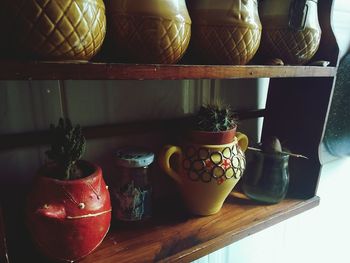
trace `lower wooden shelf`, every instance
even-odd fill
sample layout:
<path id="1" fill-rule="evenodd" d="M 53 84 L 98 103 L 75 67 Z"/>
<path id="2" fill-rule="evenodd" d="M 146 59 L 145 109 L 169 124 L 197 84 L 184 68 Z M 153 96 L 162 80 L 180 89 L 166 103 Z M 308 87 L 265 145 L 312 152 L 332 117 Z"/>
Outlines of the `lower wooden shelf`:
<path id="1" fill-rule="evenodd" d="M 105 263 L 116 262 L 120 263 L 171 262 L 189 262 L 275 224 L 318 205 L 320 200 L 317 196 L 305 200 L 288 198 L 278 204 L 272 205 L 265 205 L 249 200 L 239 193 L 232 193 L 226 200 L 224 205 L 220 212 L 214 215 L 205 217 L 199 217 L 188 215 L 183 207 L 178 206 L 181 201 L 164 203 L 155 209 L 156 213 L 150 221 L 134 224 L 119 223 L 114 221 L 108 234 L 100 246 L 91 254 L 81 261 L 85 263 Z M 32 262 L 47 262 L 41 258 L 32 246 L 25 243 L 17 242 L 21 233 L 17 226 L 16 238 L 12 240 L 12 247 L 9 246 L 9 262 L 23 262 L 23 257 L 30 257 Z"/>
<path id="2" fill-rule="evenodd" d="M 205 217 L 199 217 L 189 216 L 183 211 L 179 213 L 179 209 L 174 209 L 174 204 L 168 204 L 164 209 L 161 214 L 156 215 L 152 221 L 139 225 L 129 226 L 115 225 L 97 250 L 87 257 L 81 262 L 101 262 L 105 263 L 110 262 L 189 262 L 225 246 L 295 215 L 319 205 L 319 197 L 316 196 L 308 200 L 286 199 L 279 204 L 271 205 L 261 205 L 233 193 L 225 202 L 224 206 L 218 214 Z"/>

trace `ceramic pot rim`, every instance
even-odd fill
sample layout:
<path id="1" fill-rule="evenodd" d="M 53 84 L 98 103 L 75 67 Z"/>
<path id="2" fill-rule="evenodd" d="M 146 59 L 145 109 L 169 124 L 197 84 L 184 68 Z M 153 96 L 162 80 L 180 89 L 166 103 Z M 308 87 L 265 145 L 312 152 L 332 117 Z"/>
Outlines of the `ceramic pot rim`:
<path id="1" fill-rule="evenodd" d="M 205 131 L 195 130 L 190 131 L 189 136 L 189 140 L 192 142 L 200 144 L 213 145 L 229 144 L 233 142 L 236 134 L 237 125 L 231 129 L 226 131 L 214 132 Z"/>
<path id="2" fill-rule="evenodd" d="M 92 173 L 89 175 L 78 179 L 68 180 L 62 180 L 54 178 L 49 177 L 45 175 L 49 172 L 51 168 L 46 165 L 45 165 L 39 169 L 38 174 L 40 179 L 50 181 L 60 185 L 76 185 L 85 183 L 85 182 L 93 179 L 94 178 L 102 175 L 102 171 L 101 167 L 94 163 L 84 160 L 79 160 L 78 163 L 82 163 L 86 165 L 90 168 L 92 169 Z"/>

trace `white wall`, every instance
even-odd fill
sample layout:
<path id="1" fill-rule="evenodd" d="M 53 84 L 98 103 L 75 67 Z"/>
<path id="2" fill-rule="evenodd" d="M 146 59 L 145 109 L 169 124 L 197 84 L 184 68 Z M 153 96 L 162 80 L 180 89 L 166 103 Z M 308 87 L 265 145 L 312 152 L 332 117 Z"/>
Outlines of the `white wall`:
<path id="1" fill-rule="evenodd" d="M 350 32 L 349 34 L 350 28 L 350 7 L 349 0 L 335 0 L 332 21 L 334 29 L 334 33 L 335 33 L 340 50 L 340 58 L 341 58 L 347 53 L 350 51 Z"/>

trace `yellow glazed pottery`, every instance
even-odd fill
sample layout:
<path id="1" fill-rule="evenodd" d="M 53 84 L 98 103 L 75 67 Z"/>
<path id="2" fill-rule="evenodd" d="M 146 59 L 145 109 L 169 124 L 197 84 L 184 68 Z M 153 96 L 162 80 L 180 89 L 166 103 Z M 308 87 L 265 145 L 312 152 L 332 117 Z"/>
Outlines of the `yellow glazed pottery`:
<path id="1" fill-rule="evenodd" d="M 195 53 L 196 57 L 195 59 L 202 62 L 210 64 L 246 64 L 252 59 L 259 47 L 262 29 L 258 13 L 257 0 L 189 0 L 188 3 L 193 24 L 191 44 L 191 52 Z"/>
<path id="2" fill-rule="evenodd" d="M 99 50 L 105 37 L 106 25 L 105 8 L 103 0 L 5 0 L 11 3 L 11 15 L 15 15 L 16 19 L 12 29 L 21 52 L 28 53 L 38 58 L 50 60 L 90 60 Z"/>
<path id="3" fill-rule="evenodd" d="M 186 5 L 185 0 L 110 0 L 107 5 L 107 13 L 109 24 L 109 35 L 112 41 L 111 46 L 109 51 L 115 53 L 118 57 L 122 57 L 128 61 L 146 63 L 160 63 L 165 64 L 176 63 L 184 54 L 189 44 L 191 33 L 191 22 Z"/>
<path id="4" fill-rule="evenodd" d="M 224 201 L 232 190 L 241 177 L 246 165 L 244 152 L 248 144 L 248 139 L 246 135 L 237 132 L 237 137 L 235 137 L 232 143 L 220 145 L 208 145 L 189 143 L 185 144 L 182 148 L 175 146 L 168 146 L 164 147 L 159 157 L 159 163 L 161 167 L 177 184 L 180 190 L 182 197 L 190 212 L 197 215 L 209 215 L 217 213 L 221 208 Z M 178 171 L 174 170 L 170 164 L 170 159 L 173 155 L 177 155 L 178 164 L 177 162 Z"/>
<path id="5" fill-rule="evenodd" d="M 263 1 L 261 7 L 261 19 L 263 26 L 263 31 L 261 47 L 261 55 L 267 59 L 276 58 L 282 59 L 285 64 L 297 65 L 306 63 L 311 59 L 318 49 L 321 37 L 321 31 L 318 19 L 317 0 L 306 0 L 302 1 L 290 0 L 283 1 L 279 0 L 269 0 L 267 1 Z"/>

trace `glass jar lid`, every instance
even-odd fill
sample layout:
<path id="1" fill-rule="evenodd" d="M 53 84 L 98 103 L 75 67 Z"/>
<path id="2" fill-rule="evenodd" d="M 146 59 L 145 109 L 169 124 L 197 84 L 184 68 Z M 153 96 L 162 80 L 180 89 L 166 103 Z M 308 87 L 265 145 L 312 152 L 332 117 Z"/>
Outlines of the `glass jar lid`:
<path id="1" fill-rule="evenodd" d="M 121 148 L 116 150 L 114 156 L 115 156 L 116 164 L 120 166 L 134 168 L 138 167 L 142 167 L 150 165 L 154 160 L 154 153 L 151 152 L 141 148 L 129 147 L 124 147 L 126 148 Z"/>

